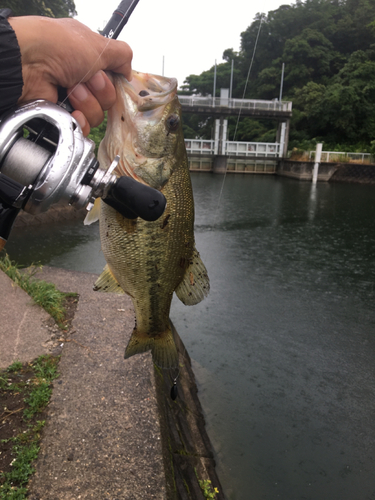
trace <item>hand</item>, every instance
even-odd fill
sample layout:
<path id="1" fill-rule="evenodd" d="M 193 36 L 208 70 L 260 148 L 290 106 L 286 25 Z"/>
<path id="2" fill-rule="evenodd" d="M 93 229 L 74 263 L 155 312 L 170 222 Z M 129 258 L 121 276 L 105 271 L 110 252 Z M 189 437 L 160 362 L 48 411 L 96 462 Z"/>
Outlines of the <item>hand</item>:
<path id="1" fill-rule="evenodd" d="M 84 135 L 88 135 L 90 128 L 99 125 L 104 119 L 104 110 L 108 109 L 115 103 L 116 95 L 114 86 L 104 71 L 108 70 L 123 74 L 126 78 L 131 79 L 131 66 L 132 52 L 129 46 L 124 42 L 108 39 L 92 31 L 88 27 L 73 19 L 55 19 L 36 16 L 10 17 L 9 22 L 16 34 L 21 51 L 22 63 L 22 71 L 24 83 L 22 95 L 18 102 L 21 103 L 28 100 L 41 99 L 57 102 L 57 86 L 67 88 L 70 101 L 75 110 L 72 114 L 81 126 Z"/>

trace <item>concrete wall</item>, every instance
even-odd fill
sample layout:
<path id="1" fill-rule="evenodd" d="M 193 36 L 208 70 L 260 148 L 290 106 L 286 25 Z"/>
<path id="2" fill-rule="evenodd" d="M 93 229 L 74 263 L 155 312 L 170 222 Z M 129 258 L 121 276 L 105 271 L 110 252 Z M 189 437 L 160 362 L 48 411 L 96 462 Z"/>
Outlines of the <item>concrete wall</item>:
<path id="1" fill-rule="evenodd" d="M 332 182 L 341 182 L 358 183 L 375 184 L 375 164 L 364 164 L 348 163 L 346 164 L 339 164 L 337 169 L 334 173 L 330 180 Z"/>
<path id="2" fill-rule="evenodd" d="M 300 180 L 312 181 L 312 177 L 314 162 L 304 161 L 294 161 L 287 159 L 281 159 L 278 163 L 276 170 L 276 175 L 294 178 Z M 339 164 L 333 163 L 327 163 L 321 162 L 319 168 L 318 177 L 318 181 L 329 181 L 337 169 Z"/>
<path id="3" fill-rule="evenodd" d="M 318 181 L 360 183 L 375 184 L 375 164 L 349 163 L 335 163 L 321 162 L 319 168 Z M 314 163 L 309 161 L 295 161 L 287 159 L 281 159 L 278 163 L 276 170 L 276 175 L 294 178 L 300 180 L 304 180 L 311 181 Z"/>

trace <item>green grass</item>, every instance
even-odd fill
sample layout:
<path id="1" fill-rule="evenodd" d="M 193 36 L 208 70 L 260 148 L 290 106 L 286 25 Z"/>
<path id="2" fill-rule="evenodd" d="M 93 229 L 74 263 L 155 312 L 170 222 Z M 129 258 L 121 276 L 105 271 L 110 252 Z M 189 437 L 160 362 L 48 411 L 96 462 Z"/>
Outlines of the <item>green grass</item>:
<path id="1" fill-rule="evenodd" d="M 20 272 L 19 267 L 15 262 L 11 261 L 7 253 L 4 257 L 0 258 L 0 269 L 6 274 L 21 288 L 31 296 L 35 303 L 43 308 L 53 317 L 60 328 L 67 328 L 64 324 L 65 312 L 66 312 L 63 305 L 66 297 L 78 295 L 73 293 L 65 293 L 58 290 L 54 284 L 41 280 L 34 279 L 34 276 L 38 269 L 37 267 L 33 266 L 26 272 Z"/>
<path id="2" fill-rule="evenodd" d="M 27 425 L 27 430 L 20 433 L 14 437 L 1 441 L 1 443 L 14 443 L 11 450 L 12 458 L 12 470 L 8 472 L 0 472 L 0 500 L 25 500 L 27 496 L 27 484 L 30 476 L 35 470 L 32 464 L 37 457 L 39 451 L 40 433 L 46 422 L 36 418 L 48 404 L 52 390 L 52 381 L 58 377 L 57 367 L 59 358 L 43 355 L 30 365 L 23 366 L 20 362 L 16 361 L 4 373 L 13 373 L 13 379 L 20 377 L 18 382 L 9 383 L 6 377 L 0 375 L 0 388 L 5 391 L 24 394 L 25 407 L 23 413 L 23 420 Z M 33 374 L 26 382 L 21 376 L 23 369 L 32 370 Z"/>
<path id="3" fill-rule="evenodd" d="M 21 361 L 14 361 L 7 369 L 6 371 L 11 373 L 13 372 L 17 372 L 21 370 L 23 366 Z"/>
<path id="4" fill-rule="evenodd" d="M 22 418 L 17 420 L 19 427 L 11 419 L 13 436 L 0 441 L 3 447 L 3 457 L 7 457 L 11 463 L 11 470 L 6 472 L 0 471 L 0 500 L 27 500 L 27 485 L 30 475 L 34 472 L 33 461 L 37 458 L 39 450 L 40 434 L 45 422 L 37 419 L 40 414 L 48 405 L 52 391 L 52 381 L 58 377 L 57 368 L 59 357 L 43 355 L 31 364 L 24 365 L 19 361 L 15 361 L 4 372 L 0 373 L 0 390 L 21 404 L 18 413 L 23 410 Z M 6 255 L 0 258 L 0 269 L 4 272 L 21 288 L 30 295 L 34 302 L 45 309 L 54 319 L 59 327 L 63 329 L 67 328 L 65 320 L 66 312 L 64 306 L 67 297 L 78 296 L 74 293 L 64 293 L 56 289 L 54 284 L 35 279 L 36 267 L 20 272 L 19 267 Z M 8 417 L 13 419 L 14 415 Z"/>
<path id="5" fill-rule="evenodd" d="M 57 363 L 59 358 L 56 358 L 45 355 L 39 357 L 33 365 L 33 368 L 36 376 L 33 387 L 29 396 L 25 401 L 27 403 L 27 407 L 24 411 L 24 416 L 27 420 L 31 418 L 37 413 L 42 411 L 48 403 L 52 392 L 52 381 L 58 377 L 57 368 Z"/>

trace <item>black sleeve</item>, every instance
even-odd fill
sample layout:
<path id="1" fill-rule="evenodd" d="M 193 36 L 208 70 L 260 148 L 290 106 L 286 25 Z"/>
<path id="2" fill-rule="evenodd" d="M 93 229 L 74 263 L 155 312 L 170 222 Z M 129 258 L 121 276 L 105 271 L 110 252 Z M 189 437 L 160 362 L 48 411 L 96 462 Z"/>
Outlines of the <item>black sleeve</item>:
<path id="1" fill-rule="evenodd" d="M 0 115 L 9 108 L 16 104 L 22 93 L 23 84 L 21 58 L 21 54 L 17 39 L 15 34 L 7 19 L 0 17 Z"/>

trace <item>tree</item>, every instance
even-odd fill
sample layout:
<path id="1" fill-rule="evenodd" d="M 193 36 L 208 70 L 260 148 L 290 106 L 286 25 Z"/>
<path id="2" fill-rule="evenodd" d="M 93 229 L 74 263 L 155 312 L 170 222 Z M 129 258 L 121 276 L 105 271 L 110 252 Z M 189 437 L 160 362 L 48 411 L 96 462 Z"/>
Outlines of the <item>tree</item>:
<path id="1" fill-rule="evenodd" d="M 300 87 L 310 81 L 321 82 L 332 76 L 331 67 L 331 63 L 335 56 L 332 43 L 321 33 L 315 29 L 307 28 L 298 35 L 285 43 L 282 59 L 288 68 L 288 71 L 285 78 L 285 91 L 289 88 Z"/>
<path id="2" fill-rule="evenodd" d="M 332 147 L 336 144 L 347 148 L 370 143 L 375 137 L 375 0 L 296 0 L 294 5 L 283 5 L 267 14 L 258 13 L 251 24 L 241 35 L 241 47 L 238 53 L 230 49 L 224 50 L 223 58 L 225 62 L 217 65 L 217 96 L 220 88 L 229 86 L 231 60 L 234 60 L 234 75 L 233 97 L 242 98 L 246 83 L 246 98 L 259 99 L 273 99 L 279 96 L 282 63 L 286 64 L 282 99 L 293 101 L 293 115 L 290 132 L 291 143 L 323 140 Z M 247 141 L 260 141 L 274 134 L 274 124 L 245 119 L 239 123 L 237 137 Z M 214 67 L 198 75 L 191 75 L 186 79 L 185 92 L 206 95 L 212 95 Z M 197 121 L 189 121 L 190 132 L 200 136 L 203 130 L 208 133 L 207 125 Z M 257 38 L 257 44 L 249 82 L 246 81 Z M 234 127 L 230 119 L 229 128 L 230 134 Z"/>
<path id="3" fill-rule="evenodd" d="M 1 8 L 10 8 L 15 16 L 28 15 L 38 15 L 50 17 L 70 17 L 77 14 L 74 0 L 8 0 L 5 5 L 0 5 Z"/>

